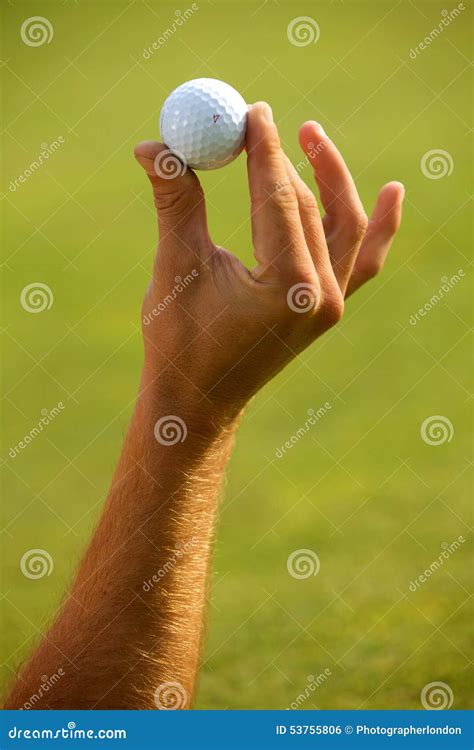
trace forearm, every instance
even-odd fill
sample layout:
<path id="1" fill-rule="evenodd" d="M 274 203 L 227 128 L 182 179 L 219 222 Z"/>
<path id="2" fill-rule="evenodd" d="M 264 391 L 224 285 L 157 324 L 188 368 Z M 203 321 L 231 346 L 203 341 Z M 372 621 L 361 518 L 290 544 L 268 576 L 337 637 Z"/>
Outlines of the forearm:
<path id="1" fill-rule="evenodd" d="M 182 688 L 171 689 L 185 708 L 190 706 L 198 659 L 214 520 L 221 479 L 230 450 L 235 424 L 218 427 L 202 423 L 191 413 L 184 423 L 185 439 L 172 444 L 173 434 L 164 431 L 167 423 L 162 424 L 162 442 L 156 439 L 154 431 L 158 416 L 169 413 L 170 406 L 149 382 L 143 386 L 125 442 L 122 454 L 102 516 L 59 616 L 25 668 L 8 702 L 9 707 L 21 707 L 37 689 L 44 674 L 52 675 L 62 668 L 63 677 L 34 707 L 39 708 L 156 708 L 155 690 L 165 683 L 178 683 Z M 166 688 L 159 692 L 158 700 L 165 700 Z"/>

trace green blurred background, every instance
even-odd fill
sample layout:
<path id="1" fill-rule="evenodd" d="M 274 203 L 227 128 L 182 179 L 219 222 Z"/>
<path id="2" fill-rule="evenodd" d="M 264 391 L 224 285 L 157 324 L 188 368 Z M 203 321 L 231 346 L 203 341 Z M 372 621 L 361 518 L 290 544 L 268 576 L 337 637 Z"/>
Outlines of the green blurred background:
<path id="1" fill-rule="evenodd" d="M 471 681 L 469 587 L 472 562 L 466 542 L 414 593 L 409 586 L 455 538 L 469 539 L 469 277 L 471 144 L 469 70 L 472 16 L 469 6 L 420 54 L 409 54 L 438 25 L 451 4 L 411 2 L 200 2 L 180 28 L 172 22 L 192 5 L 137 0 L 133 2 L 13 2 L 2 9 L 4 284 L 4 407 L 2 545 L 2 679 L 5 684 L 49 622 L 93 528 L 109 484 L 135 396 L 141 364 L 140 306 L 153 258 L 155 225 L 148 186 L 131 153 L 136 142 L 158 136 L 157 117 L 165 96 L 182 81 L 206 75 L 235 85 L 249 103 L 263 98 L 272 105 L 285 147 L 295 165 L 301 160 L 296 129 L 304 119 L 318 119 L 346 157 L 368 211 L 381 184 L 396 178 L 407 188 L 404 221 L 383 275 L 349 301 L 344 321 L 284 371 L 252 401 L 240 431 L 228 475 L 216 543 L 208 630 L 197 708 L 286 708 L 304 694 L 301 708 L 421 708 L 420 692 L 426 684 L 441 680 L 453 691 L 453 708 L 467 708 Z M 213 240 L 252 264 L 245 158 L 221 170 L 203 174 Z M 51 575 L 32 581 L 21 574 L 19 558 L 33 547 L 47 550 L 55 562 Z M 22 289 L 35 281 L 49 285 L 55 303 L 39 315 L 26 312 L 19 301 Z M 25 18 L 46 16 L 55 31 L 50 42 L 34 48 L 21 41 L 20 28 Z M 299 580 L 287 573 L 288 555 L 308 548 L 320 557 L 320 574 Z M 419 427 L 431 415 L 441 415 L 453 425 L 453 439 L 433 447 L 422 440 Z M 288 40 L 287 25 L 298 16 L 310 16 L 319 26 L 318 42 L 297 46 Z M 452 173 L 436 180 L 422 174 L 421 157 L 435 148 L 448 152 Z M 66 407 L 44 431 L 13 459 L 8 452 L 60 400 Z M 326 400 L 332 405 L 327 415 L 279 459 L 276 452 Z M 409 320 L 459 268 L 466 274 L 415 326 Z M 13 191 L 11 185 L 47 145 L 61 137 L 64 141 L 45 163 Z M 143 50 L 172 28 L 166 42 L 146 60 Z M 324 669 L 331 673 L 317 689 L 307 688 Z M 303 166 L 301 176 L 311 186 L 311 171 Z"/>

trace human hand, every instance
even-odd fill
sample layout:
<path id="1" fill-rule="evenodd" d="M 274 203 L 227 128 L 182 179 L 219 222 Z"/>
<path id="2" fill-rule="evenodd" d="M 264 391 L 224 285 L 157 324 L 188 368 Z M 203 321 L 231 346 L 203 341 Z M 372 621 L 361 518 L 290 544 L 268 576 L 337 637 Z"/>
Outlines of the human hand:
<path id="1" fill-rule="evenodd" d="M 167 409 L 200 427 L 210 421 L 225 427 L 258 389 L 319 336 L 341 319 L 345 298 L 380 271 L 400 222 L 404 187 L 398 182 L 387 183 L 380 191 L 369 223 L 351 176 L 337 148 L 316 122 L 305 122 L 299 132 L 300 144 L 314 170 L 325 215 L 321 220 L 316 199 L 283 152 L 269 106 L 259 102 L 249 108 L 247 146 L 253 244 L 257 265 L 251 272 L 236 257 L 212 242 L 207 227 L 204 195 L 195 172 L 179 169 L 173 179 L 166 171 L 171 156 L 163 144 L 143 141 L 134 151 L 137 159 L 146 171 L 152 185 L 160 234 L 153 275 L 143 306 L 145 353 L 145 388 L 158 391 L 161 411 Z"/>

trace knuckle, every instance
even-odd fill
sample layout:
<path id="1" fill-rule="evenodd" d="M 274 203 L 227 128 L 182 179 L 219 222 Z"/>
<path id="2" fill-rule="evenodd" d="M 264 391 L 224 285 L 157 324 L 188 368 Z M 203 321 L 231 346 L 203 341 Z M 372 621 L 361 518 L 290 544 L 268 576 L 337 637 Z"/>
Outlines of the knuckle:
<path id="1" fill-rule="evenodd" d="M 204 200 L 202 190 L 196 188 L 193 192 L 170 188 L 172 189 L 154 189 L 154 199 L 155 207 L 161 215 L 165 215 L 180 216 L 191 210 Z"/>
<path id="2" fill-rule="evenodd" d="M 260 142 L 257 147 L 262 157 L 268 160 L 280 160 L 282 155 L 281 145 L 278 130 L 275 124 L 269 124 L 266 135 Z"/>
<path id="3" fill-rule="evenodd" d="M 379 258 L 369 258 L 361 264 L 357 270 L 361 281 L 366 281 L 375 277 L 380 273 L 383 268 L 384 264 L 383 259 Z"/>
<path id="4" fill-rule="evenodd" d="M 289 313 L 296 323 L 301 322 L 306 315 L 313 316 L 319 311 L 321 293 L 318 280 L 311 276 L 298 273 L 298 277 L 293 278 L 289 287 L 284 289 L 284 294 L 280 298 L 284 310 Z"/>
<path id="5" fill-rule="evenodd" d="M 361 241 L 366 233 L 368 225 L 368 218 L 366 214 L 361 210 L 353 213 L 349 222 L 349 227 L 351 235 L 355 241 Z"/>
<path id="6" fill-rule="evenodd" d="M 281 164 L 282 156 L 282 152 L 278 132 L 276 126 L 269 126 L 266 136 L 248 150 L 248 161 L 257 169 L 265 170 L 272 169 L 276 165 Z"/>
<path id="7" fill-rule="evenodd" d="M 322 300 L 321 309 L 322 314 L 329 327 L 333 326 L 340 321 L 344 313 L 344 301 L 342 295 L 339 290 L 338 291 L 327 293 Z"/>
<path id="8" fill-rule="evenodd" d="M 285 181 L 281 181 L 278 185 L 277 189 L 273 190 L 267 198 L 267 200 L 271 206 L 278 210 L 298 209 L 298 205 L 295 192 L 291 184 Z"/>
<path id="9" fill-rule="evenodd" d="M 302 190 L 298 198 L 299 203 L 301 208 L 305 211 L 313 213 L 319 211 L 318 205 L 316 199 L 314 195 L 308 188 Z"/>

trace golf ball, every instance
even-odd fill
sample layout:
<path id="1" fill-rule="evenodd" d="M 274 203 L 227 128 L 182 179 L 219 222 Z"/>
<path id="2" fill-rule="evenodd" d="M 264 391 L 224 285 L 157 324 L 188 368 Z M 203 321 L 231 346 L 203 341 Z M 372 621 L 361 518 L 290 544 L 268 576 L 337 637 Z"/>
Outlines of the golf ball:
<path id="1" fill-rule="evenodd" d="M 199 78 L 184 83 L 178 87 L 168 96 L 162 108 L 160 118 L 160 129 L 163 142 L 168 148 L 176 153 L 186 164 L 195 169 L 208 170 L 219 168 L 233 160 L 243 150 L 247 120 L 247 105 L 241 95 L 229 85 L 219 80 L 208 78 Z"/>

